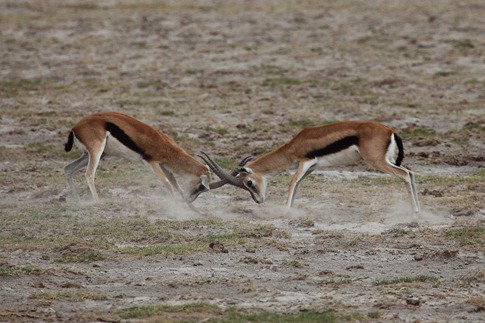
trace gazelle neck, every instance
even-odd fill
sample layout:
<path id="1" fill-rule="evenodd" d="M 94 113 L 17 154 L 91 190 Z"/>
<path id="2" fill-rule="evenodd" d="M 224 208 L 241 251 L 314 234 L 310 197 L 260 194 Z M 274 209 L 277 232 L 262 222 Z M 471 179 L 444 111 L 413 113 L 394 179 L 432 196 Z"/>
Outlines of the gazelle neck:
<path id="1" fill-rule="evenodd" d="M 265 175 L 272 176 L 287 170 L 291 167 L 294 162 L 291 157 L 291 155 L 287 153 L 288 148 L 288 144 L 284 144 L 275 150 L 266 154 L 247 164 L 246 167 L 251 168 L 252 171 L 256 173 L 260 173 Z"/>

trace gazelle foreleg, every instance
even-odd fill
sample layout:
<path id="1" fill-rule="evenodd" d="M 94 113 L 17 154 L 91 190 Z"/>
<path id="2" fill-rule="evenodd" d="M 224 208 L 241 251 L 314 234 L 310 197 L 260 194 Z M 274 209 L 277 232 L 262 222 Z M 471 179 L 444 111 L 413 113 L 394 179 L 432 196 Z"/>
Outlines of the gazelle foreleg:
<path id="1" fill-rule="evenodd" d="M 175 196 L 174 189 L 170 181 L 167 177 L 163 169 L 159 164 L 158 162 L 148 162 L 149 166 L 151 167 L 155 174 L 157 174 L 162 182 L 163 182 L 169 191 L 174 201 L 177 201 Z"/>
<path id="2" fill-rule="evenodd" d="M 290 183 L 288 193 L 286 208 L 287 212 L 292 207 L 296 194 L 296 190 L 297 190 L 302 180 L 311 173 L 314 169 L 316 164 L 316 160 L 308 160 L 299 162 L 297 170 Z"/>
<path id="3" fill-rule="evenodd" d="M 72 162 L 66 166 L 65 166 L 64 170 L 67 178 L 70 189 L 75 199 L 78 201 L 80 200 L 79 196 L 73 182 L 73 176 L 76 172 L 85 167 L 88 165 L 89 160 L 89 156 L 87 152 L 85 151 L 81 157 Z"/>
<path id="4" fill-rule="evenodd" d="M 171 184 L 183 198 L 183 192 L 179 185 L 178 184 L 172 172 L 169 170 L 164 166 L 160 164 L 161 165 L 159 165 L 166 177 L 169 181 Z"/>

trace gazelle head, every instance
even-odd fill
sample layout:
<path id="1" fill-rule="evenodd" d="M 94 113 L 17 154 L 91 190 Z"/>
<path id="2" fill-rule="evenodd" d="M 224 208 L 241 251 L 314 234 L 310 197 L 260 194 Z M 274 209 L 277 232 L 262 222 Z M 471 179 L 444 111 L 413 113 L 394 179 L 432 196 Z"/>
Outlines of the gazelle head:
<path id="1" fill-rule="evenodd" d="M 206 154 L 202 152 L 199 157 L 203 159 L 207 164 L 222 181 L 210 183 L 210 188 L 212 189 L 217 188 L 225 184 L 229 184 L 249 191 L 254 201 L 259 204 L 264 202 L 265 198 L 267 183 L 266 177 L 261 174 L 255 173 L 250 167 L 245 167 L 243 166 L 253 158 L 249 157 L 244 158 L 239 164 L 239 166 L 230 173 L 227 172 L 214 161 Z"/>
<path id="2" fill-rule="evenodd" d="M 199 195 L 201 193 L 209 190 L 209 174 L 205 175 L 198 176 L 191 176 L 187 181 L 184 186 L 185 186 L 183 192 L 184 199 L 186 203 L 190 203 L 194 201 Z"/>
<path id="3" fill-rule="evenodd" d="M 238 173 L 237 177 L 242 181 L 243 188 L 249 191 L 254 201 L 259 204 L 264 202 L 266 193 L 267 182 L 264 176 L 258 173 L 254 173 L 251 168 L 247 167 L 238 167 Z"/>

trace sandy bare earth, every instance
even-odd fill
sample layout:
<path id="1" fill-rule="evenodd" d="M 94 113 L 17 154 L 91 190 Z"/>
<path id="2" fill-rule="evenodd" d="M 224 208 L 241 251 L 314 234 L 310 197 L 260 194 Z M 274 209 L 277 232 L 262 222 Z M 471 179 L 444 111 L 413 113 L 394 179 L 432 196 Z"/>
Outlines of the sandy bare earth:
<path id="1" fill-rule="evenodd" d="M 84 1 L 2 0 L 0 6 L 0 322 L 105 321 L 246 321 L 249 314 L 275 316 L 274 322 L 289 318 L 304 323 L 303 315 L 313 315 L 316 323 L 329 314 L 333 321 L 485 322 L 485 2 L 477 0 L 461 1 L 289 1 Z M 320 170 L 307 178 L 299 189 L 293 210 L 286 215 L 283 207 L 292 170 L 275 177 L 269 185 L 266 203 L 255 205 L 247 192 L 227 186 L 201 195 L 194 203 L 202 215 L 171 199 L 158 180 L 141 165 L 112 159 L 102 160 L 96 182 L 102 203 L 94 206 L 81 172 L 75 179 L 83 200 L 78 205 L 68 191 L 63 167 L 80 155 L 79 149 L 66 153 L 62 148 L 75 121 L 95 111 L 115 111 L 130 114 L 171 136 L 192 155 L 203 149 L 229 170 L 245 155 L 261 155 L 293 137 L 302 127 L 343 120 L 374 120 L 396 128 L 403 137 L 406 155 L 404 164 L 415 172 L 422 212 L 414 218 L 405 184 L 362 165 Z"/>

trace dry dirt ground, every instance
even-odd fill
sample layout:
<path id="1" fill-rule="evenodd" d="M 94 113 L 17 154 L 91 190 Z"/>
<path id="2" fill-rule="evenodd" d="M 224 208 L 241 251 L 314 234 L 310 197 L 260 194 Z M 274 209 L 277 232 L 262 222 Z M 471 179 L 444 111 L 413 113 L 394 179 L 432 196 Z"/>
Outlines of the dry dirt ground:
<path id="1" fill-rule="evenodd" d="M 485 3 L 479 0 L 395 1 L 174 1 L 122 1 L 1 0 L 0 11 L 0 321 L 211 321 L 242 322 L 250 320 L 274 322 L 370 321 L 447 321 L 480 322 L 485 318 L 485 169 Z M 415 171 L 423 212 L 414 219 L 404 183 L 360 165 L 319 171 L 302 182 L 292 213 L 282 213 L 290 172 L 275 177 L 269 186 L 268 202 L 258 207 L 245 192 L 229 186 L 202 195 L 193 203 L 204 215 L 172 202 L 162 187 L 142 165 L 102 160 L 96 183 L 103 203 L 93 206 L 82 174 L 75 178 L 83 199 L 80 206 L 70 196 L 62 168 L 81 153 L 77 150 L 67 153 L 62 150 L 71 126 L 83 116 L 96 111 L 116 111 L 130 114 L 170 135 L 192 155 L 204 149 L 229 169 L 244 155 L 259 155 L 286 141 L 305 126 L 350 119 L 379 121 L 397 129 L 403 137 L 406 153 L 404 164 Z"/>

